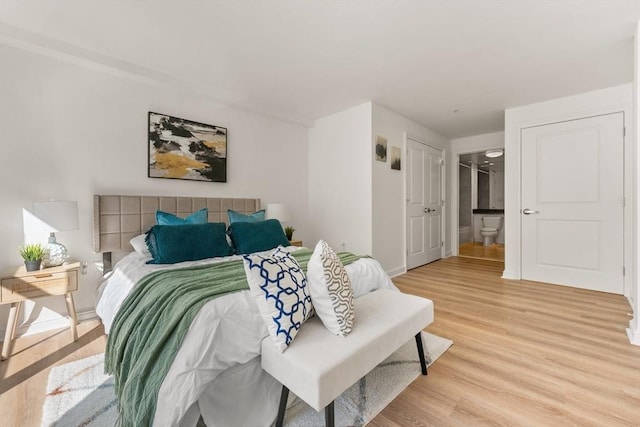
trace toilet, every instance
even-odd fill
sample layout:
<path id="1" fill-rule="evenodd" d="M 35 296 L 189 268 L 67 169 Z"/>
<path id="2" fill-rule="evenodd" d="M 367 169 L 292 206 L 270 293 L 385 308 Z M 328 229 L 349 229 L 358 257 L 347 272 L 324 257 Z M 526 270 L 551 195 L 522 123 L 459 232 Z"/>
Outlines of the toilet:
<path id="1" fill-rule="evenodd" d="M 483 224 L 483 228 L 480 229 L 480 233 L 483 237 L 483 245 L 488 246 L 492 245 L 496 236 L 497 236 L 498 232 L 502 227 L 503 223 L 503 216 L 484 216 L 482 219 Z"/>

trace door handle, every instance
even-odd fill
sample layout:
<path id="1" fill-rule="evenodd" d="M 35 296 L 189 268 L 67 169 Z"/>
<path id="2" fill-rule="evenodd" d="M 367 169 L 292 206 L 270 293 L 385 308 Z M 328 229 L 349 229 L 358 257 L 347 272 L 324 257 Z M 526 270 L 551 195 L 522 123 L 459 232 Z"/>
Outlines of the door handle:
<path id="1" fill-rule="evenodd" d="M 528 215 L 535 214 L 539 213 L 539 211 L 526 208 L 522 210 L 522 212 L 524 215 Z"/>
<path id="2" fill-rule="evenodd" d="M 430 213 L 431 212 L 436 210 L 434 208 L 433 210 L 429 208 L 424 208 L 424 212 L 426 213 Z"/>

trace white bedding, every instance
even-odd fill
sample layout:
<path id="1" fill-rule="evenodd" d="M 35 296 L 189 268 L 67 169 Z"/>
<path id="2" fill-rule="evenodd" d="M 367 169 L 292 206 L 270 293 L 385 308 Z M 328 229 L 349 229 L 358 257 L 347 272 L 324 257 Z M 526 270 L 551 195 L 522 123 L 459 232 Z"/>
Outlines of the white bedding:
<path id="1" fill-rule="evenodd" d="M 280 385 L 260 368 L 259 353 L 262 339 L 267 336 L 267 330 L 254 300 L 247 290 L 216 298 L 204 305 L 195 317 L 160 389 L 154 421 L 155 426 L 194 426 L 201 414 L 208 427 L 237 426 L 268 426 L 275 419 L 280 392 Z M 133 251 L 117 263 L 113 271 L 101 285 L 96 311 L 103 321 L 105 330 L 108 334 L 114 318 L 121 304 L 139 279 L 152 271 L 213 263 L 242 258 L 235 256 L 168 265 L 145 265 L 147 259 Z M 363 258 L 345 267 L 350 277 L 356 298 L 373 290 L 385 288 L 396 289 L 389 277 L 378 262 L 369 258 Z M 290 246 L 288 250 L 293 251 L 301 248 Z"/>

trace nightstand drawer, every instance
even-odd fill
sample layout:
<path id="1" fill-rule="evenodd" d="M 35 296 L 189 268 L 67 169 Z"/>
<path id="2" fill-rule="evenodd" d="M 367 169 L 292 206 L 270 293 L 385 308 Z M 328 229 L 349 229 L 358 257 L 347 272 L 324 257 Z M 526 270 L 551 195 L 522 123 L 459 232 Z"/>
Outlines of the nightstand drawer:
<path id="1" fill-rule="evenodd" d="M 44 271 L 28 276 L 2 279 L 1 284 L 0 303 L 8 303 L 50 295 L 63 295 L 77 290 L 77 271 L 55 272 L 48 272 Z"/>

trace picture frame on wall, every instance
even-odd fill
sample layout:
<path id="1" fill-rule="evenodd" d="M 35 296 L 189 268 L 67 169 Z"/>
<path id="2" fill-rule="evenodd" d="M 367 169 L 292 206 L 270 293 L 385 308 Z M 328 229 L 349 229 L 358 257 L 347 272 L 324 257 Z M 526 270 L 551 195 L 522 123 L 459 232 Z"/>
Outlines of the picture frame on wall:
<path id="1" fill-rule="evenodd" d="M 391 152 L 390 157 L 391 158 L 390 165 L 391 169 L 400 171 L 401 169 L 401 151 L 399 147 L 392 146 L 391 148 Z"/>
<path id="2" fill-rule="evenodd" d="M 227 128 L 198 122 L 149 111 L 148 118 L 148 177 L 213 182 L 227 182 Z"/>
<path id="3" fill-rule="evenodd" d="M 387 140 L 384 136 L 377 135 L 375 141 L 375 158 L 377 161 L 386 162 L 387 160 Z"/>

